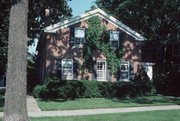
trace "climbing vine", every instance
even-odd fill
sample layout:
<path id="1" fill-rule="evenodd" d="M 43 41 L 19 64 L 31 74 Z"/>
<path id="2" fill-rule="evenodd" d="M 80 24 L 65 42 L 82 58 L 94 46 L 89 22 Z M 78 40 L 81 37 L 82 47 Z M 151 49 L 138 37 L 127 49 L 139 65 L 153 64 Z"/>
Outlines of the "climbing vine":
<path id="1" fill-rule="evenodd" d="M 85 68 L 89 70 L 88 71 L 92 72 L 94 63 L 93 58 L 93 50 L 97 50 L 101 51 L 106 58 L 107 58 L 108 64 L 108 68 L 110 71 L 110 75 L 115 74 L 118 72 L 118 68 L 121 61 L 121 60 L 120 56 L 118 56 L 121 51 L 115 51 L 110 47 L 109 40 L 109 34 L 107 30 L 106 29 L 105 25 L 102 25 L 101 22 L 100 18 L 98 16 L 94 16 L 85 21 L 88 25 L 89 26 L 87 31 L 86 34 L 86 41 L 83 52 L 83 56 L 84 60 L 83 66 L 84 70 Z"/>

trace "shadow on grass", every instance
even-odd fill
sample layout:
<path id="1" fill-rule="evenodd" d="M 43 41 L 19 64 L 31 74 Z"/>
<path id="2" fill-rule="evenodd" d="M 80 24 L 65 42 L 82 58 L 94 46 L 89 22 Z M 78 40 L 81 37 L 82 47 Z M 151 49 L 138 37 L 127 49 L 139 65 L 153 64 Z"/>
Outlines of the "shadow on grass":
<path id="1" fill-rule="evenodd" d="M 4 104 L 5 100 L 3 95 L 0 95 L 0 108 L 1 110 L 4 106 Z"/>
<path id="2" fill-rule="evenodd" d="M 145 104 L 154 104 L 161 103 L 161 104 L 165 103 L 163 104 L 172 103 L 179 105 L 180 105 L 180 99 L 172 98 L 165 97 L 161 96 L 152 96 L 148 97 L 141 97 L 131 98 L 127 97 L 121 98 L 107 98 L 115 102 L 126 103 L 130 103 Z"/>
<path id="3" fill-rule="evenodd" d="M 49 99 L 41 98 L 38 100 L 46 102 L 65 102 L 69 100 L 65 99 Z"/>
<path id="4" fill-rule="evenodd" d="M 180 99 L 172 98 L 170 98 L 162 96 L 149 96 L 145 97 L 136 97 L 132 98 L 128 97 L 116 98 L 105 98 L 112 101 L 126 104 L 130 103 L 141 104 L 155 104 L 153 105 L 159 104 L 163 105 L 164 104 L 173 104 L 180 105 Z M 80 98 L 76 99 L 71 100 L 73 99 L 49 99 L 41 98 L 38 100 L 46 102 L 54 102 L 58 103 L 58 102 L 60 103 L 68 101 L 78 100 Z"/>

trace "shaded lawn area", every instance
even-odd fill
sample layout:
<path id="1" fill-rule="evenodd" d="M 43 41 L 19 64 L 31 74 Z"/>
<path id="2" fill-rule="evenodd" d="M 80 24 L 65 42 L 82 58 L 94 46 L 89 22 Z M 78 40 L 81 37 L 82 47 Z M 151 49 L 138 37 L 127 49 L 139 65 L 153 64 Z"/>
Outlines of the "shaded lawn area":
<path id="1" fill-rule="evenodd" d="M 155 111 L 139 112 L 123 113 L 107 114 L 93 115 L 79 116 L 61 117 L 46 117 L 36 118 L 32 118 L 31 117 L 32 121 L 180 121 L 180 110 L 167 110 L 165 111 Z"/>
<path id="2" fill-rule="evenodd" d="M 0 112 L 4 111 L 3 110 L 4 104 L 4 96 L 2 95 L 0 95 Z"/>
<path id="3" fill-rule="evenodd" d="M 83 98 L 72 100 L 53 99 L 37 99 L 38 104 L 42 110 L 56 110 L 73 109 L 85 109 L 102 108 L 109 108 L 126 107 L 133 107 L 142 106 L 167 105 L 180 104 L 180 99 L 174 99 L 162 96 L 149 96 L 145 97 L 129 98 L 118 98 L 120 99 L 114 98 L 87 98 L 83 99 Z"/>

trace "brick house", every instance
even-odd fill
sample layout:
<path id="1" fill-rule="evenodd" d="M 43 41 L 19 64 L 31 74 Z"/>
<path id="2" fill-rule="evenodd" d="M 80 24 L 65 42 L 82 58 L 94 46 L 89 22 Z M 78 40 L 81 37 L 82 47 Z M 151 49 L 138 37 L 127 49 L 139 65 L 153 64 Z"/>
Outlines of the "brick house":
<path id="1" fill-rule="evenodd" d="M 106 13 L 102 10 L 98 8 L 98 9 L 93 10 L 65 21 L 60 22 L 56 24 L 45 27 L 40 36 L 37 48 L 38 54 L 37 60 L 38 68 L 38 81 L 43 82 L 48 78 L 50 74 L 56 75 L 59 78 L 65 80 L 78 80 L 82 79 L 104 81 L 129 81 L 137 74 L 138 68 L 141 64 L 141 47 L 142 43 L 145 39 L 145 38 L 125 25 L 121 22 Z M 88 24 L 84 21 L 93 16 L 98 16 L 100 19 L 102 24 L 106 26 L 107 30 L 109 33 L 109 43 L 112 48 L 117 49 L 121 43 L 124 50 L 122 57 L 122 61 L 119 67 L 119 75 L 109 75 L 108 65 L 107 67 L 108 62 L 105 56 L 98 50 L 93 50 L 94 69 L 92 73 L 88 72 L 88 71 L 81 75 L 80 71 L 80 66 L 83 62 L 83 45 L 89 40 L 85 40 L 85 33 L 88 28 Z"/>

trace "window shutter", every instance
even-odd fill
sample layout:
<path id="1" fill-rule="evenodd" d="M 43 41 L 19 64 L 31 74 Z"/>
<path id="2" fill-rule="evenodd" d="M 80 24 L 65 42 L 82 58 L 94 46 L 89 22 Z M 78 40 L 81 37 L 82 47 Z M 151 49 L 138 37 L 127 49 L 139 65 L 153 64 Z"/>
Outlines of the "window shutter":
<path id="1" fill-rule="evenodd" d="M 92 80 L 97 80 L 97 71 L 96 73 L 97 69 L 97 61 L 94 62 L 94 67 L 92 73 Z"/>
<path id="2" fill-rule="evenodd" d="M 57 62 L 57 78 L 61 79 L 61 72 L 62 68 L 61 61 L 63 59 L 58 59 Z"/>
<path id="3" fill-rule="evenodd" d="M 111 77 L 109 68 L 108 67 L 108 61 L 106 61 L 107 66 L 106 67 L 106 80 L 111 81 Z"/>
<path id="4" fill-rule="evenodd" d="M 75 28 L 74 27 L 70 27 L 70 40 L 69 41 L 70 45 L 73 45 L 74 41 L 74 30 Z"/>
<path id="5" fill-rule="evenodd" d="M 78 73 L 79 65 L 77 60 L 73 60 L 73 79 L 76 80 L 77 80 L 78 76 Z"/>
<path id="6" fill-rule="evenodd" d="M 129 68 L 130 68 L 129 72 L 130 70 L 130 79 L 133 80 L 134 78 L 134 64 L 132 63 L 131 62 Z"/>

